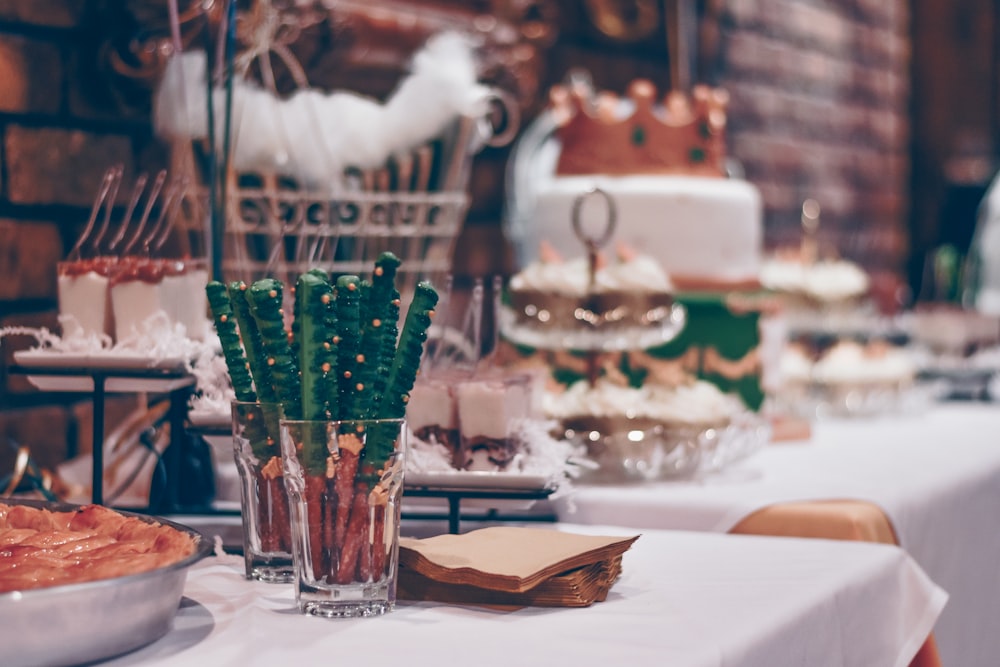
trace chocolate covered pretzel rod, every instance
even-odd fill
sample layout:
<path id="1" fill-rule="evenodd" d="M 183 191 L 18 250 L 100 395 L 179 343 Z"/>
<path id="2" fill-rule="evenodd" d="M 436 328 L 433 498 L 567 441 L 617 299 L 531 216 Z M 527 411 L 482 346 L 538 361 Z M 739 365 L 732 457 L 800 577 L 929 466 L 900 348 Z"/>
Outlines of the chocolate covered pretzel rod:
<path id="1" fill-rule="evenodd" d="M 271 279 L 264 279 L 253 282 L 247 293 L 252 315 L 259 333 L 263 355 L 263 365 L 267 367 L 272 380 L 276 400 L 280 402 L 285 417 L 291 419 L 301 419 L 301 395 L 300 380 L 296 361 L 292 356 L 288 337 L 284 327 L 282 306 L 283 300 L 283 286 L 281 282 Z M 287 516 L 287 503 L 275 503 L 275 509 L 285 514 L 275 514 L 275 524 L 281 527 L 283 544 L 290 547 L 290 527 Z M 275 452 L 275 465 L 267 466 L 263 470 L 273 471 L 273 476 L 268 476 L 268 483 L 274 486 L 273 492 L 283 498 L 288 496 L 281 479 L 282 471 Z"/>
<path id="2" fill-rule="evenodd" d="M 274 278 L 255 281 L 248 291 L 248 299 L 253 317 L 260 335 L 264 357 L 264 364 L 269 370 L 273 382 L 274 392 L 278 400 L 282 405 L 285 417 L 289 419 L 301 419 L 302 408 L 301 384 L 296 360 L 292 356 L 288 337 L 284 327 L 282 307 L 283 284 Z"/>
<path id="3" fill-rule="evenodd" d="M 300 276 L 296 286 L 296 299 L 298 339 L 298 367 L 301 373 L 301 402 L 303 420 L 326 420 L 335 409 L 331 409 L 331 400 L 336 401 L 338 391 L 337 376 L 337 354 L 334 348 L 333 340 L 336 335 L 333 291 L 329 283 L 314 274 L 307 273 Z M 309 457 L 307 466 L 310 470 L 323 471 L 327 452 L 321 457 Z"/>
<path id="4" fill-rule="evenodd" d="M 329 570 L 329 554 L 333 547 L 331 526 L 334 518 L 326 515 L 328 487 L 327 477 L 333 475 L 335 470 L 328 445 L 325 423 L 331 412 L 331 399 L 336 402 L 338 393 L 336 368 L 337 358 L 332 342 L 335 335 L 332 288 L 323 276 L 311 272 L 302 275 L 297 282 L 295 299 L 298 349 L 298 365 L 301 371 L 302 410 L 303 418 L 316 423 L 303 426 L 301 461 L 304 469 L 307 518 L 310 534 L 321 537 L 310 540 L 311 567 L 316 578 L 321 580 Z"/>
<path id="5" fill-rule="evenodd" d="M 336 313 L 337 319 L 335 345 L 337 353 L 338 405 L 337 419 L 354 419 L 354 405 L 357 400 L 355 373 L 361 338 L 360 323 L 361 299 L 360 278 L 350 275 L 338 277 L 336 289 Z"/>
<path id="6" fill-rule="evenodd" d="M 247 298 L 248 287 L 245 282 L 239 281 L 230 282 L 227 289 L 233 312 L 236 316 L 241 338 L 250 372 L 253 378 L 258 400 L 262 402 L 271 403 L 278 402 L 269 366 L 264 362 L 265 356 L 262 342 L 256 322 L 253 317 L 250 304 Z"/>
<path id="7" fill-rule="evenodd" d="M 421 281 L 416 286 L 413 299 L 408 310 L 388 378 L 385 393 L 379 402 L 378 419 L 398 419 L 404 417 L 407 403 L 417 375 L 438 295 L 429 283 Z M 394 426 L 390 424 L 377 428 L 378 436 L 373 439 L 370 433 L 365 455 L 368 463 L 378 470 L 392 453 L 395 439 Z"/>
<path id="8" fill-rule="evenodd" d="M 293 290 L 295 297 L 293 307 L 293 316 L 289 341 L 293 357 L 299 358 L 301 337 L 300 328 L 301 324 L 300 309 L 300 301 L 298 297 L 298 280 Z M 309 275 L 314 277 L 325 283 L 329 283 L 329 277 L 326 272 L 314 267 L 302 275 Z"/>
<path id="9" fill-rule="evenodd" d="M 350 517 L 340 552 L 340 562 L 336 581 L 350 581 L 352 576 L 365 582 L 373 573 L 380 571 L 373 566 L 378 563 L 384 566 L 385 558 L 384 546 L 379 538 L 384 529 L 388 497 L 380 483 L 395 449 L 399 429 L 395 423 L 372 424 L 365 435 L 365 445 L 362 451 L 363 461 L 355 485 Z M 378 418 L 383 419 L 398 419 L 404 416 L 406 403 L 416 377 L 438 295 L 428 283 L 420 282 L 417 286 L 407 315 L 388 377 L 386 393 L 380 399 Z M 359 531 L 368 529 L 369 519 L 375 540 L 364 540 Z M 356 512 L 364 512 L 365 521 L 355 520 Z M 338 494 L 338 509 L 344 504 Z M 341 517 L 338 510 L 338 526 Z"/>
<path id="10" fill-rule="evenodd" d="M 352 410 L 354 418 L 369 419 L 376 415 L 381 394 L 375 391 L 384 353 L 394 353 L 396 342 L 395 322 L 389 325 L 396 293 L 394 282 L 400 261 L 394 254 L 386 252 L 381 254 L 376 261 L 370 286 L 366 291 L 362 307 L 361 338 L 355 373 L 358 396 Z M 395 309 L 395 315 L 398 319 L 398 305 Z"/>
<path id="11" fill-rule="evenodd" d="M 207 298 L 217 331 L 237 401 L 253 402 L 257 399 L 249 369 L 249 365 L 241 344 L 240 338 L 227 289 L 220 281 L 211 281 L 206 286 Z"/>
<path id="12" fill-rule="evenodd" d="M 258 412 L 251 410 L 244 414 L 245 436 L 254 455 L 261 465 L 255 469 L 259 490 L 257 497 L 258 534 L 263 552 L 270 552 L 290 549 L 290 534 L 287 517 L 287 500 L 281 479 L 281 469 L 277 462 L 277 415 L 262 409 Z M 245 296 L 246 285 L 242 283 L 233 283 L 229 289 L 219 281 L 211 281 L 205 288 L 237 401 L 256 402 L 258 398 L 251 375 L 251 365 L 247 356 L 262 352 L 262 345 Z M 266 394 L 273 390 L 266 369 L 257 374 Z M 243 317 L 243 324 L 238 332 L 237 328 L 238 316 L 233 307 L 234 295 Z"/>
<path id="13" fill-rule="evenodd" d="M 373 392 L 380 403 L 385 392 L 396 351 L 399 332 L 398 325 L 401 301 L 399 291 L 393 288 L 382 323 L 383 334 L 382 341 L 382 350 L 379 357 L 379 361 L 373 386 Z"/>

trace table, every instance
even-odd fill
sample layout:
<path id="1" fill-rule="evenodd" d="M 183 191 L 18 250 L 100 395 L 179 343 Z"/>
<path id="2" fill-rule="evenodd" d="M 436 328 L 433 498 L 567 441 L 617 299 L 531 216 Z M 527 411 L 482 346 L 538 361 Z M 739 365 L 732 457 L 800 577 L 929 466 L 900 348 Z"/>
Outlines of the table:
<path id="1" fill-rule="evenodd" d="M 995 629 L 1000 613 L 1000 406 L 985 404 L 941 404 L 924 414 L 880 419 L 818 422 L 810 442 L 771 445 L 748 462 L 724 474 L 688 482 L 624 487 L 582 487 L 556 510 L 562 520 L 650 528 L 836 537 L 899 542 L 935 582 L 950 593 L 950 601 L 934 630 L 944 667 L 994 666 L 1000 659 L 1000 634 Z"/>
<path id="2" fill-rule="evenodd" d="M 191 569 L 174 629 L 163 639 L 137 652 L 105 663 L 105 667 L 208 665 L 270 665 L 344 663 L 431 666 L 467 661 L 484 666 L 573 664 L 580 667 L 624 664 L 693 667 L 804 665 L 815 667 L 854 665 L 904 666 L 910 661 L 940 613 L 947 594 L 933 584 L 904 551 L 888 545 L 663 531 L 645 531 L 623 560 L 624 573 L 606 601 L 585 609 L 529 609 L 502 611 L 428 603 L 400 603 L 392 614 L 376 619 L 334 620 L 300 616 L 295 610 L 291 587 L 243 580 L 242 561 L 234 557 L 210 558 Z M 604 534 L 628 535 L 619 528 L 560 525 L 558 529 Z"/>

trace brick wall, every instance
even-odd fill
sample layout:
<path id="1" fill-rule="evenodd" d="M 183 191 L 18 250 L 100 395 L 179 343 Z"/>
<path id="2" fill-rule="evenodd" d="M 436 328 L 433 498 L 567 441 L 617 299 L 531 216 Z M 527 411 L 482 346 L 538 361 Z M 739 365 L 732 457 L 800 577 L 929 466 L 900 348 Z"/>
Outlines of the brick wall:
<path id="1" fill-rule="evenodd" d="M 906 229 L 909 169 L 909 48 L 907 4 L 901 0 L 858 0 L 843 2 L 776 0 L 727 0 L 720 16 L 721 38 L 719 83 L 731 93 L 731 152 L 745 167 L 747 178 L 761 187 L 766 207 L 766 239 L 773 245 L 798 236 L 801 200 L 813 196 L 823 205 L 823 227 L 841 250 L 874 270 L 900 271 L 907 251 Z"/>
<path id="2" fill-rule="evenodd" d="M 83 0 L 0 0 L 0 327 L 16 325 L 56 327 L 56 262 L 63 258 L 85 222 L 104 169 L 112 163 L 123 163 L 127 177 L 150 159 L 150 128 L 145 114 L 124 111 L 100 92 L 92 70 L 98 61 L 95 36 L 102 34 L 91 9 L 101 3 L 88 3 Z M 0 472 L 9 471 L 13 456 L 7 440 L 29 445 L 42 466 L 52 466 L 74 450 L 89 450 L 90 406 L 83 396 L 68 394 L 41 394 L 20 377 L 6 372 L 14 351 L 32 345 L 30 337 L 8 337 L 2 341 L 3 363 L 0 367 Z M 116 398 L 110 404 L 111 425 L 134 405 L 134 399 Z"/>

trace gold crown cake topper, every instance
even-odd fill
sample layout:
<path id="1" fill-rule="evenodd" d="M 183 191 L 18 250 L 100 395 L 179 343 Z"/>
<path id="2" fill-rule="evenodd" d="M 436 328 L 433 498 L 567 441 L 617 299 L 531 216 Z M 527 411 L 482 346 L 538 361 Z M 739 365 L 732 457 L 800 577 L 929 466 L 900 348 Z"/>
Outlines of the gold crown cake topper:
<path id="1" fill-rule="evenodd" d="M 720 177 L 724 175 L 726 111 L 729 99 L 727 91 L 702 85 L 695 86 L 690 96 L 677 90 L 666 93 L 661 105 L 657 103 L 655 86 L 647 80 L 637 79 L 630 84 L 627 95 L 634 105 L 634 111 L 626 117 L 621 116 L 621 98 L 605 91 L 597 95 L 586 85 L 556 86 L 550 90 L 550 105 L 559 126 L 557 133 L 562 145 L 557 171 L 558 175 L 610 174 L 615 175 L 656 174 L 681 174 Z"/>

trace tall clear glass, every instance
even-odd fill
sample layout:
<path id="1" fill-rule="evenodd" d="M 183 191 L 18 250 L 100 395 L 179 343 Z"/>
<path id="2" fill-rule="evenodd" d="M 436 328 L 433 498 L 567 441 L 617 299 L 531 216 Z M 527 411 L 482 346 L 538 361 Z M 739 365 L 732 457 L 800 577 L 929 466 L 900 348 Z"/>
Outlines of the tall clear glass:
<path id="1" fill-rule="evenodd" d="M 276 583 L 289 583 L 295 579 L 291 551 L 291 529 L 288 504 L 280 456 L 279 435 L 281 410 L 279 404 L 233 401 L 232 406 L 232 429 L 235 461 L 240 477 L 244 554 L 247 579 Z"/>
<path id="2" fill-rule="evenodd" d="M 281 445 L 286 485 L 290 503 L 297 604 L 303 613 L 329 617 L 349 617 L 381 615 L 393 609 L 396 599 L 399 529 L 407 430 L 403 419 L 391 420 L 317 421 L 281 420 Z"/>

